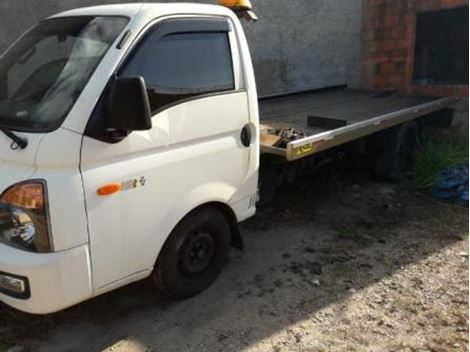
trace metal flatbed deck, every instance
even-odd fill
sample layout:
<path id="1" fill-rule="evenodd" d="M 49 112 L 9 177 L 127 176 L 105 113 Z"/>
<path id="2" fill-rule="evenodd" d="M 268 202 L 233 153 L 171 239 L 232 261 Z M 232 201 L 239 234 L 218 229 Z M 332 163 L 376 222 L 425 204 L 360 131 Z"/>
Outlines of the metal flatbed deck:
<path id="1" fill-rule="evenodd" d="M 262 153 L 269 153 L 284 157 L 289 161 L 293 161 L 365 136 L 448 107 L 456 102 L 457 98 L 444 98 L 440 99 L 406 96 L 395 94 L 384 96 L 352 89 L 339 88 L 327 90 L 266 99 L 260 101 L 260 118 L 262 127 L 261 149 Z M 293 129 L 302 132 L 302 137 L 291 141 L 281 147 L 266 143 L 266 135 L 273 135 L 281 129 Z M 308 122 L 309 116 L 315 119 Z"/>

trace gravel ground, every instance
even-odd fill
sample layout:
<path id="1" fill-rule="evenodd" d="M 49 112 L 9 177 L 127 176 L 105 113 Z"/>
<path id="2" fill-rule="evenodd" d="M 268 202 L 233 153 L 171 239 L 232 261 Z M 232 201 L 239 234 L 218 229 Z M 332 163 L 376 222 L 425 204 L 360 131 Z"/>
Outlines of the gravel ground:
<path id="1" fill-rule="evenodd" d="M 327 187 L 317 179 L 308 180 L 285 190 L 270 207 L 262 208 L 256 217 L 241 226 L 247 249 L 243 253 L 233 249 L 227 269 L 210 289 L 197 297 L 181 302 L 171 302 L 155 295 L 150 284 L 146 281 L 128 286 L 57 314 L 43 317 L 29 316 L 0 305 L 0 351 L 103 351 L 126 352 L 157 351 L 231 351 L 262 352 L 301 351 L 306 352 L 339 351 L 468 351 L 468 210 L 435 202 L 402 186 L 383 185 L 362 178 L 343 182 L 329 181 Z"/>

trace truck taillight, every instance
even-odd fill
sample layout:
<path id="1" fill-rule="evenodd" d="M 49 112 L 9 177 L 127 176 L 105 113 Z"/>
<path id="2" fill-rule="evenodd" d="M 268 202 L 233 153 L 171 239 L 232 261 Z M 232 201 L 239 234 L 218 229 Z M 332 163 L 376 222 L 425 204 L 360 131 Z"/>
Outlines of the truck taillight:
<path id="1" fill-rule="evenodd" d="M 52 241 L 50 237 L 49 214 L 48 214 L 46 186 L 45 181 L 39 180 L 33 180 L 14 185 L 7 189 L 0 197 L 0 242 L 30 251 L 43 253 L 52 251 Z"/>

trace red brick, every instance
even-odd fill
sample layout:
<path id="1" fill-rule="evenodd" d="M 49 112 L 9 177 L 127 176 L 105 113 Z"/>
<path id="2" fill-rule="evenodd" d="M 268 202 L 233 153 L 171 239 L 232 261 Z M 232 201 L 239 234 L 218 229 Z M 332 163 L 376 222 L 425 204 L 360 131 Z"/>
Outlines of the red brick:
<path id="1" fill-rule="evenodd" d="M 405 15 L 401 15 L 403 16 L 398 16 L 397 27 L 400 27 L 407 28 L 405 27 L 411 24 L 414 23 L 414 19 L 408 20 L 408 17 L 412 17 L 413 16 Z"/>
<path id="2" fill-rule="evenodd" d="M 399 74 L 395 74 L 388 77 L 389 83 L 395 86 L 398 86 L 404 84 L 405 78 L 404 80 L 404 75 Z"/>
<path id="3" fill-rule="evenodd" d="M 394 0 L 393 4 L 389 3 L 387 9 L 388 13 L 393 14 L 403 14 L 407 11 L 408 7 L 408 1 L 406 0 Z"/>
<path id="4" fill-rule="evenodd" d="M 411 45 L 412 43 L 407 39 L 397 39 L 399 40 L 395 40 L 395 49 L 393 50 L 409 50 L 411 49 Z"/>
<path id="5" fill-rule="evenodd" d="M 392 29 L 390 33 L 390 38 L 395 39 L 402 38 L 406 38 L 406 28 L 404 27 L 397 27 L 393 29 Z"/>
<path id="6" fill-rule="evenodd" d="M 386 0 L 369 0 L 370 7 L 371 6 L 373 6 L 382 5 L 386 3 Z"/>
<path id="7" fill-rule="evenodd" d="M 468 86 L 459 85 L 455 86 L 449 85 L 427 85 L 423 86 L 418 85 L 418 86 L 409 86 L 409 92 L 413 94 L 431 96 L 439 97 L 446 96 L 459 96 L 464 98 L 468 98 Z"/>
<path id="8" fill-rule="evenodd" d="M 373 21 L 373 28 L 377 29 L 385 27 L 384 26 L 384 20 L 381 18 L 374 18 Z"/>
<path id="9" fill-rule="evenodd" d="M 367 32 L 363 31 L 362 36 L 363 47 L 364 47 L 376 41 L 375 36 L 376 35 L 372 32 Z"/>
<path id="10" fill-rule="evenodd" d="M 394 62 L 395 70 L 395 72 L 401 73 L 405 73 L 406 67 L 406 61 L 402 61 L 398 62 Z"/>
<path id="11" fill-rule="evenodd" d="M 394 50 L 395 46 L 395 41 L 393 40 L 385 40 L 381 43 L 381 47 L 382 51 L 389 52 Z"/>
<path id="12" fill-rule="evenodd" d="M 374 76 L 372 81 L 374 86 L 378 89 L 391 89 L 391 88 L 395 89 L 404 83 L 404 79 L 403 75 L 396 74 L 388 75 L 381 75 L 383 74 Z"/>
<path id="13" fill-rule="evenodd" d="M 372 29 L 374 25 L 374 22 L 372 18 L 367 18 L 365 19 L 364 20 L 362 24 L 363 28 L 364 29 Z"/>
<path id="14" fill-rule="evenodd" d="M 412 86 L 411 81 L 413 69 L 414 45 L 416 33 L 416 11 L 427 11 L 468 5 L 469 0 L 363 0 L 363 6 L 364 12 L 362 41 L 363 45 L 361 62 L 363 70 L 362 74 L 364 86 L 370 89 L 398 89 L 403 92 L 428 95 L 446 94 L 450 95 L 454 94 L 468 97 L 468 86 Z"/>
<path id="15" fill-rule="evenodd" d="M 403 25 L 407 26 L 408 27 L 415 27 L 416 17 L 414 13 L 411 14 L 407 14 L 409 15 L 405 16 Z"/>
<path id="16" fill-rule="evenodd" d="M 406 37 L 410 38 L 414 38 L 416 34 L 416 23 L 414 18 L 412 18 L 412 21 L 411 21 L 405 25 L 406 31 Z"/>
<path id="17" fill-rule="evenodd" d="M 389 56 L 388 53 L 384 52 L 379 52 L 374 58 L 375 61 L 380 63 L 387 62 L 389 60 Z"/>
<path id="18" fill-rule="evenodd" d="M 384 19 L 384 23 L 385 27 L 395 27 L 395 26 L 399 25 L 401 16 L 393 15 L 386 15 Z"/>
<path id="19" fill-rule="evenodd" d="M 395 73 L 395 65 L 391 63 L 385 63 L 383 64 L 382 64 L 380 69 L 380 73 L 386 75 L 391 75 Z"/>
<path id="20" fill-rule="evenodd" d="M 462 6 L 468 6 L 469 2 L 468 0 L 441 0 L 441 5 L 440 3 L 441 8 L 447 8 L 445 9 L 452 8 Z"/>
<path id="21" fill-rule="evenodd" d="M 462 97 L 467 98 L 469 97 L 469 87 L 468 85 L 466 86 L 462 86 L 458 88 L 457 96 L 458 95 Z"/>
<path id="22" fill-rule="evenodd" d="M 436 10 L 440 8 L 441 8 L 441 0 L 416 0 L 415 2 L 414 0 L 414 5 L 413 10 L 416 11 L 429 11 Z"/>
<path id="23" fill-rule="evenodd" d="M 365 13 L 365 17 L 383 17 L 385 13 L 386 7 L 382 5 L 378 5 L 380 6 L 370 6 L 366 9 Z"/>
<path id="24" fill-rule="evenodd" d="M 383 88 L 387 86 L 388 86 L 389 83 L 387 77 L 383 76 L 374 76 L 372 80 L 372 84 L 374 87 L 375 88 Z"/>
<path id="25" fill-rule="evenodd" d="M 391 53 L 390 54 L 389 56 L 391 61 L 395 62 L 404 61 L 408 58 L 409 54 L 408 50 L 403 50 L 396 50 Z"/>
<path id="26" fill-rule="evenodd" d="M 375 31 L 375 35 L 377 40 L 380 41 L 386 40 L 392 38 L 391 34 L 391 30 L 386 29 L 383 29 Z"/>

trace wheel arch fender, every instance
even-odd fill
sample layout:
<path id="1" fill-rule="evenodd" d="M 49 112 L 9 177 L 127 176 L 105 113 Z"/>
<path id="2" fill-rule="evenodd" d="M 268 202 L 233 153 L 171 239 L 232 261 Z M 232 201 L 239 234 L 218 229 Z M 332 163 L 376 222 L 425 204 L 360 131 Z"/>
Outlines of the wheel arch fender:
<path id="1" fill-rule="evenodd" d="M 211 184 L 203 185 L 189 192 L 184 201 L 177 202 L 178 206 L 167 213 L 168 218 L 171 225 L 164 230 L 165 235 L 160 242 L 156 252 L 155 260 L 155 264 L 165 243 L 178 224 L 195 211 L 205 207 L 211 207 L 217 209 L 223 213 L 227 220 L 231 230 L 231 242 L 232 246 L 238 249 L 243 249 L 243 244 L 238 225 L 238 218 L 236 212 L 230 205 L 230 201 L 237 191 L 233 186 L 223 183 Z"/>
<path id="2" fill-rule="evenodd" d="M 187 216 L 191 214 L 194 211 L 198 210 L 202 208 L 207 208 L 207 207 L 216 209 L 222 213 L 223 213 L 230 227 L 231 233 L 231 245 L 235 248 L 242 250 L 244 249 L 244 243 L 239 229 L 237 217 L 233 209 L 226 203 L 215 201 L 202 204 L 189 213 Z"/>

